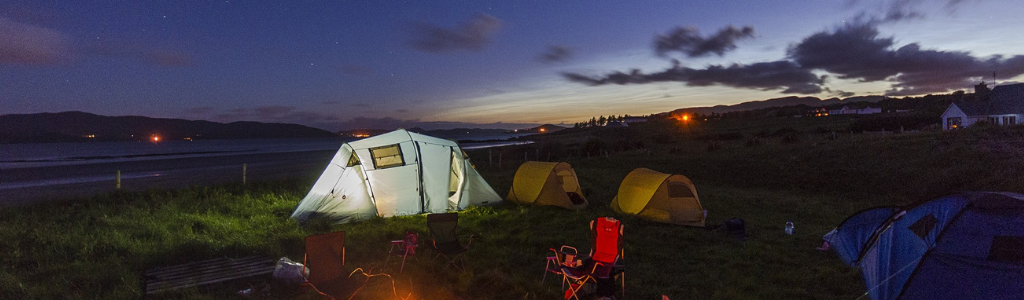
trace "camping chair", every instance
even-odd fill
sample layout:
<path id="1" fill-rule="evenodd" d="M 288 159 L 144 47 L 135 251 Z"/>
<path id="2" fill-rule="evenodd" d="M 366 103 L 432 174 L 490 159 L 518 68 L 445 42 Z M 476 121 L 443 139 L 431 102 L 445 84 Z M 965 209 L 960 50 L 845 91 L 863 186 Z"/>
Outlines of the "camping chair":
<path id="1" fill-rule="evenodd" d="M 305 283 L 311 286 L 319 293 L 332 298 L 340 295 L 344 288 L 343 281 L 346 279 L 344 267 L 345 261 L 345 231 L 339 231 L 331 233 L 307 236 L 305 239 L 305 245 L 306 251 L 303 264 L 310 270 Z"/>
<path id="2" fill-rule="evenodd" d="M 591 221 L 590 226 L 594 240 L 589 258 L 579 267 L 563 267 L 562 271 L 566 279 L 570 281 L 570 287 L 566 294 L 567 299 L 570 295 L 579 300 L 577 292 L 587 283 L 613 279 L 618 276 L 622 283 L 622 294 L 624 299 L 624 267 L 622 259 L 624 253 L 622 245 L 622 231 L 623 227 L 620 221 L 610 217 L 604 217 Z"/>
<path id="3" fill-rule="evenodd" d="M 463 271 L 465 270 L 465 263 L 462 255 L 467 252 L 474 236 L 470 236 L 469 242 L 465 246 L 461 245 L 456 234 L 457 233 L 458 213 L 440 213 L 438 214 L 429 214 L 427 217 L 427 224 L 432 240 L 431 245 L 438 253 L 431 261 L 435 260 L 441 256 L 445 257 L 448 261 L 444 268 L 451 266 Z M 455 264 L 457 260 L 461 263 L 461 267 Z"/>
<path id="4" fill-rule="evenodd" d="M 411 231 L 407 231 L 403 240 L 391 240 L 391 247 L 388 252 L 388 256 L 384 264 L 386 266 L 392 255 L 402 256 L 402 262 L 399 274 L 401 274 L 404 270 L 404 265 L 407 257 L 411 255 L 415 257 L 415 250 L 418 246 L 418 234 Z"/>
<path id="5" fill-rule="evenodd" d="M 542 285 L 545 280 L 548 272 L 562 276 L 562 285 L 563 289 L 566 281 L 565 275 L 562 271 L 562 267 L 577 267 L 579 262 L 580 262 L 577 249 L 571 246 L 563 245 L 557 250 L 553 248 L 548 248 L 555 254 L 552 256 L 548 256 L 545 268 L 545 273 L 542 279 Z"/>

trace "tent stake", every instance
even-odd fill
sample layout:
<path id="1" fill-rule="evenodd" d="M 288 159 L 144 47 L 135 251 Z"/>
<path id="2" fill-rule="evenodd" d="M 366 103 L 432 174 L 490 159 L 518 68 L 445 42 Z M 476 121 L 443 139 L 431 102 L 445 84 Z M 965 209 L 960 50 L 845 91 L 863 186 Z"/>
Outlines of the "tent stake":
<path id="1" fill-rule="evenodd" d="M 242 173 L 242 185 L 245 185 L 246 183 L 247 164 L 243 164 Z"/>
<path id="2" fill-rule="evenodd" d="M 120 190 L 121 188 L 121 174 L 120 170 L 117 170 L 116 173 L 116 189 Z"/>

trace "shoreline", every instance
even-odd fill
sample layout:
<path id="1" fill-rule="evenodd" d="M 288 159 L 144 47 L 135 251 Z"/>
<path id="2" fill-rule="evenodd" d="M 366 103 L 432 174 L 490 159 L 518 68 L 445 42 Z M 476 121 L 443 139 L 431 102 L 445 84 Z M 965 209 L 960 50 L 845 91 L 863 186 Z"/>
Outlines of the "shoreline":
<path id="1" fill-rule="evenodd" d="M 134 161 L 12 169 L 5 169 L 0 178 L 0 183 L 11 187 L 5 188 L 0 184 L 0 206 L 25 205 L 48 201 L 90 197 L 97 194 L 116 191 L 116 173 L 121 170 L 121 190 L 140 191 L 152 189 L 175 189 L 214 184 L 242 183 L 244 163 L 246 183 L 294 177 L 310 177 L 311 185 L 323 171 L 337 150 L 319 150 L 294 152 L 228 155 L 224 156 L 162 159 L 158 160 Z M 68 178 L 91 178 L 84 182 L 44 184 L 48 182 L 75 181 Z"/>

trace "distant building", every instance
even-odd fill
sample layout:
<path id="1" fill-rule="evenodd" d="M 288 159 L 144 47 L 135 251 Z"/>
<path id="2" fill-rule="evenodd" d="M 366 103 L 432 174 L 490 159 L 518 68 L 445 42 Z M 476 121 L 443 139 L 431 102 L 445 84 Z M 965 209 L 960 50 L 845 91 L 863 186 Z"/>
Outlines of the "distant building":
<path id="1" fill-rule="evenodd" d="M 877 114 L 882 112 L 881 108 L 866 107 L 861 109 L 851 108 L 849 106 L 845 106 L 840 109 L 836 110 L 829 110 L 827 115 L 852 115 Z"/>
<path id="2" fill-rule="evenodd" d="M 957 128 L 968 127 L 980 122 L 1001 125 L 1011 125 L 1018 124 L 1019 120 L 1024 120 L 1024 83 L 1018 84 L 998 86 L 990 90 L 982 83 L 975 87 L 974 99 L 957 102 L 950 105 L 942 115 L 943 129 L 948 130 Z"/>
<path id="3" fill-rule="evenodd" d="M 625 117 L 623 121 L 627 124 L 639 123 L 643 123 L 648 121 L 648 117 Z"/>
<path id="4" fill-rule="evenodd" d="M 608 127 L 626 127 L 630 126 L 624 121 L 610 121 L 612 122 L 608 122 L 603 126 Z"/>

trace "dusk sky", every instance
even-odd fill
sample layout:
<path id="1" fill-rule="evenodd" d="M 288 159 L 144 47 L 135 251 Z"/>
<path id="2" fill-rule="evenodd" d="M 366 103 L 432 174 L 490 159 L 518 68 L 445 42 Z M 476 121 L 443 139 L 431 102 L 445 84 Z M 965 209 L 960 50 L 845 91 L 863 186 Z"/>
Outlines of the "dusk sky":
<path id="1" fill-rule="evenodd" d="M 907 0 L 891 1 L 818 0 L 752 1 L 90 1 L 0 0 L 0 114 L 82 111 L 104 115 L 135 115 L 225 122 L 246 121 L 297 123 L 330 130 L 421 126 L 428 129 L 454 127 L 513 128 L 542 123 L 571 124 L 602 115 L 646 115 L 685 107 L 729 104 L 788 96 L 845 97 L 859 95 L 920 95 L 972 89 L 979 81 L 1020 82 L 1024 71 L 1024 2 L 968 0 L 950 1 Z"/>

